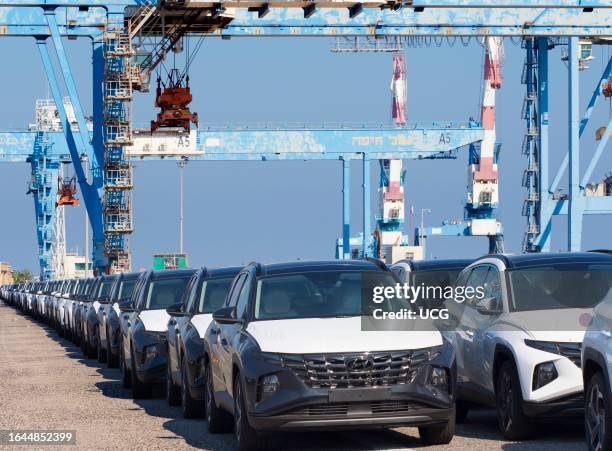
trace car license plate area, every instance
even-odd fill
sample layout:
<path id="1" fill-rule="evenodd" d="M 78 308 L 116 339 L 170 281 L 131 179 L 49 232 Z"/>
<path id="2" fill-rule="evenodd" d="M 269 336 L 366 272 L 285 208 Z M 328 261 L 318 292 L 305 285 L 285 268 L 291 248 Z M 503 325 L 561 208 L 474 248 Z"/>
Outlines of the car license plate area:
<path id="1" fill-rule="evenodd" d="M 357 389 L 337 389 L 329 390 L 328 397 L 330 403 L 337 402 L 358 402 L 371 401 L 386 400 L 391 398 L 391 389 L 387 388 L 361 388 Z"/>

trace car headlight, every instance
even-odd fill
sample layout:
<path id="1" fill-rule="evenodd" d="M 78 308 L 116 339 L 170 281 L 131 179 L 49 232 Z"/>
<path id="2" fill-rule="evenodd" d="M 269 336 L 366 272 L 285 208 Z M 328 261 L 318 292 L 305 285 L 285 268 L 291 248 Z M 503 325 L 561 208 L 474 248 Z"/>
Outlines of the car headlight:
<path id="1" fill-rule="evenodd" d="M 535 340 L 525 339 L 524 341 L 527 346 L 543 351 L 552 353 L 559 354 L 558 346 L 555 342 L 543 341 L 539 341 Z"/>
<path id="2" fill-rule="evenodd" d="M 534 391 L 548 384 L 557 378 L 558 374 L 555 366 L 553 362 L 546 362 L 537 365 L 534 370 L 532 388 Z"/>

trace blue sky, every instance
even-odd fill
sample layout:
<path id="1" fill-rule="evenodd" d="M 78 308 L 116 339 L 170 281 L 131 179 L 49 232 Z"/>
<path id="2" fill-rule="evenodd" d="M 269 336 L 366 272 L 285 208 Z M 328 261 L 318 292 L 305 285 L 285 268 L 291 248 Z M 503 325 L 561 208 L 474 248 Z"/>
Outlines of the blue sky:
<path id="1" fill-rule="evenodd" d="M 198 112 L 201 124 L 227 122 L 390 122 L 390 54 L 338 54 L 330 52 L 332 41 L 324 38 L 287 39 L 247 38 L 227 40 L 207 39 L 191 69 L 192 109 Z M 341 166 L 339 162 L 190 162 L 185 171 L 185 245 L 192 265 L 228 265 L 260 260 L 265 262 L 296 259 L 333 258 L 335 239 L 341 234 Z M 482 47 L 473 40 L 467 47 L 460 44 L 407 49 L 408 121 L 463 120 L 478 116 L 482 73 Z M 504 83 L 498 94 L 498 138 L 502 143 L 500 162 L 500 217 L 504 225 L 508 251 L 520 252 L 525 222 L 520 213 L 525 192 L 520 180 L 526 163 L 521 147 L 525 127 L 520 115 L 525 88 L 519 83 L 525 53 L 508 38 L 505 42 Z M 134 268 L 151 267 L 153 253 L 178 250 L 178 170 L 174 162 L 135 162 L 134 231 L 131 241 Z M 430 225 L 462 217 L 467 181 L 467 154 L 462 152 L 457 160 L 405 161 L 407 207 L 432 209 L 425 222 Z M 15 267 L 38 270 L 32 198 L 25 195 L 29 172 L 28 164 L 0 164 L 0 193 L 2 217 L 0 224 L 0 261 L 8 261 Z M 35 99 L 47 96 L 46 81 L 33 39 L 0 39 L 0 52 L 11 67 L 1 74 L 4 107 L 0 108 L 0 127 L 23 127 L 33 121 Z M 561 48 L 551 52 L 551 167 L 555 172 L 567 146 L 567 70 L 561 59 Z M 487 251 L 487 239 L 449 237 L 428 240 L 428 253 L 436 257 L 477 256 Z M 89 41 L 84 40 L 67 43 L 81 98 L 90 115 L 91 70 Z M 608 247 L 612 220 L 607 216 L 585 218 L 583 248 Z M 582 111 L 609 55 L 597 47 L 591 69 L 581 73 Z M 83 207 L 67 210 L 67 238 L 69 250 L 83 249 Z M 602 101 L 583 137 L 583 169 L 594 149 L 594 130 L 607 123 L 609 105 Z M 361 231 L 361 169 L 356 162 L 352 167 L 351 219 L 353 235 Z M 137 95 L 134 107 L 135 123 L 147 124 L 154 115 L 153 93 Z M 554 219 L 553 250 L 565 248 L 566 237 L 565 216 Z M 592 178 L 599 179 L 612 167 L 609 152 L 602 159 Z M 377 165 L 372 166 L 373 188 L 379 179 Z M 372 191 L 372 208 L 377 206 L 377 191 Z"/>

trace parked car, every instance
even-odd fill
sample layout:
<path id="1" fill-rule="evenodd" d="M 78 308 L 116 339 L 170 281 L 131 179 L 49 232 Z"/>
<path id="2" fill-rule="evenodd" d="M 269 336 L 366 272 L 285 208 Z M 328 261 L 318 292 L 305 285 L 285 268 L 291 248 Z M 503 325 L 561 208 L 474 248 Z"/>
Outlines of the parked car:
<path id="1" fill-rule="evenodd" d="M 71 279 L 64 287 L 62 293 L 62 297 L 63 301 L 65 318 L 64 320 L 65 328 L 69 337 L 73 342 L 78 343 L 77 339 L 75 323 L 75 314 L 77 302 L 75 296 L 78 288 L 79 280 L 75 279 Z"/>
<path id="2" fill-rule="evenodd" d="M 182 297 L 188 282 L 196 270 L 188 269 L 181 270 L 147 271 L 140 276 L 138 287 L 134 292 L 131 300 L 120 305 L 122 316 L 122 354 L 123 370 L 125 375 L 129 374 L 131 381 L 132 394 L 135 400 L 150 396 L 154 385 L 165 383 L 166 369 L 166 333 L 169 316 L 165 309 L 179 301 Z"/>
<path id="3" fill-rule="evenodd" d="M 167 327 L 167 336 L 168 350 L 166 383 L 167 381 L 166 395 L 169 405 L 181 405 L 183 416 L 188 419 L 204 415 L 203 388 L 204 381 L 201 372 L 204 349 L 203 338 L 212 319 L 212 313 L 223 305 L 233 279 L 242 267 L 214 269 L 200 268 L 192 277 L 187 286 L 182 301 L 171 306 L 166 309 L 170 317 Z"/>
<path id="4" fill-rule="evenodd" d="M 100 310 L 105 308 L 103 303 L 107 303 L 111 289 L 117 279 L 117 275 L 106 275 L 100 277 L 96 289 L 83 298 L 83 308 L 85 313 L 84 322 L 84 347 L 90 357 L 105 361 L 106 353 L 101 344 L 100 335 L 100 326 L 99 315 L 101 314 Z"/>
<path id="5" fill-rule="evenodd" d="M 585 391 L 585 430 L 587 447 L 589 451 L 600 451 L 612 449 L 612 384 L 611 380 L 612 372 L 612 293 L 608 292 L 604 300 L 595 307 L 591 322 L 586 332 L 582 349 L 582 368 Z"/>
<path id="6" fill-rule="evenodd" d="M 394 286 L 399 280 L 385 265 L 371 261 L 303 262 L 266 265 L 255 263 L 248 266 L 235 278 L 223 308 L 216 311 L 205 337 L 204 373 L 206 378 L 205 404 L 209 430 L 213 432 L 229 431 L 233 427 L 238 449 L 265 448 L 266 433 L 277 431 L 410 426 L 418 426 L 421 439 L 426 444 L 442 444 L 452 441 L 455 425 L 454 410 L 455 374 L 454 350 L 437 331 L 415 333 L 403 331 L 362 332 L 362 290 L 367 286 Z"/>
<path id="7" fill-rule="evenodd" d="M 117 276 L 108 296 L 101 298 L 98 302 L 101 304 L 98 310 L 99 334 L 99 340 L 100 350 L 98 355 L 99 361 L 106 361 L 108 367 L 113 368 L 118 366 L 119 362 L 120 338 L 119 303 L 129 300 L 133 292 L 136 283 L 138 279 L 139 273 L 122 273 Z"/>
<path id="8" fill-rule="evenodd" d="M 80 279 L 79 286 L 74 296 L 74 301 L 73 308 L 75 309 L 74 316 L 74 324 L 76 336 L 76 343 L 81 346 L 84 355 L 89 358 L 94 357 L 94 350 L 91 346 L 89 338 L 87 323 L 87 317 L 91 308 L 92 298 L 99 291 L 102 276 L 95 278 Z"/>
<path id="9" fill-rule="evenodd" d="M 612 256 L 603 254 L 575 253 L 550 254 L 490 255 L 477 260 L 464 270 L 457 279 L 456 286 L 475 289 L 482 288 L 482 297 L 474 296 L 462 303 L 451 301 L 447 303 L 457 329 L 444 332 L 454 344 L 457 354 L 458 382 L 458 399 L 462 401 L 457 416 L 464 419 L 471 403 L 486 404 L 496 407 L 499 427 L 506 439 L 517 440 L 528 437 L 533 431 L 533 418 L 563 415 L 583 415 L 583 382 L 580 367 L 580 353 L 586 327 L 584 320 L 612 285 L 611 273 L 602 269 L 612 270 Z"/>

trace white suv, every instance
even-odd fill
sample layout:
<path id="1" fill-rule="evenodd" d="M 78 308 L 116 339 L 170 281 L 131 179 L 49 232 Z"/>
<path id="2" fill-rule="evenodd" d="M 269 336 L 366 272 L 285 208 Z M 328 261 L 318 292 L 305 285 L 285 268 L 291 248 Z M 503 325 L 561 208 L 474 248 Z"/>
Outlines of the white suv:
<path id="1" fill-rule="evenodd" d="M 591 323 L 585 335 L 582 352 L 582 365 L 585 390 L 585 430 L 588 449 L 594 451 L 612 449 L 612 387 L 610 377 L 612 370 L 612 292 L 607 295 L 605 300 L 595 307 Z"/>
<path id="2" fill-rule="evenodd" d="M 457 298 L 446 302 L 451 314 L 444 333 L 454 343 L 457 355 L 458 391 L 457 420 L 464 421 L 471 403 L 486 404 L 497 407 L 499 428 L 508 439 L 516 440 L 527 437 L 532 431 L 531 417 L 583 414 L 583 385 L 580 356 L 581 345 L 592 309 L 605 295 L 611 286 L 612 255 L 590 253 L 562 253 L 556 254 L 494 255 L 483 257 L 472 264 L 462 272 L 456 282 L 455 296 L 459 287 L 464 287 L 465 293 L 479 293 L 460 303 Z"/>

